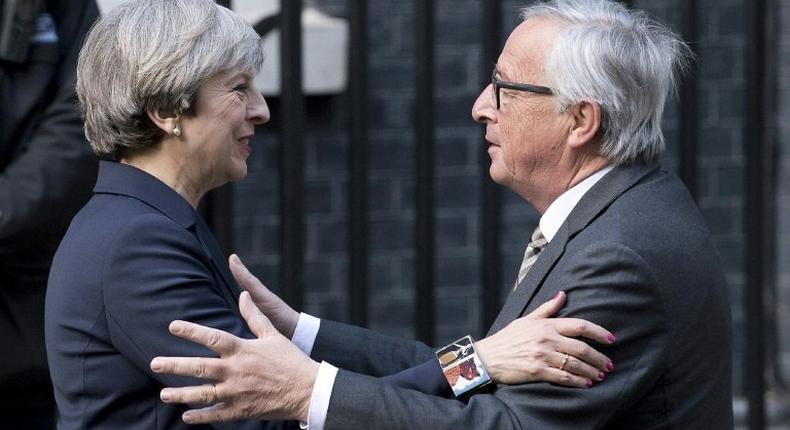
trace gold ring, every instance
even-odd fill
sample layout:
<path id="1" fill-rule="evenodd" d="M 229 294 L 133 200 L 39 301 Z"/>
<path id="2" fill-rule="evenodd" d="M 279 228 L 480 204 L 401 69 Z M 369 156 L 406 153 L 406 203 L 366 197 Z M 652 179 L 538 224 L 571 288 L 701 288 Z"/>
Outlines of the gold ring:
<path id="1" fill-rule="evenodd" d="M 219 402 L 219 398 L 217 393 L 216 384 L 212 384 L 212 387 L 214 399 L 214 403 L 215 403 Z"/>
<path id="2" fill-rule="evenodd" d="M 563 371 L 565 366 L 567 363 L 569 358 L 569 354 L 565 353 L 561 365 L 559 366 L 559 370 L 562 371 Z M 216 393 L 215 391 L 215 395 L 216 397 Z"/>

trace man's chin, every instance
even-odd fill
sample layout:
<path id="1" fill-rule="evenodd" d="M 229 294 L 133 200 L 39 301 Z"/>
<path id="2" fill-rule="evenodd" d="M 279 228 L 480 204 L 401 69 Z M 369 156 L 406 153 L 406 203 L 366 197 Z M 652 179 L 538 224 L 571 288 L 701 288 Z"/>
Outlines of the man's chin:
<path id="1" fill-rule="evenodd" d="M 502 172 L 495 163 L 492 162 L 489 171 L 489 175 L 492 181 L 500 185 L 507 186 L 508 182 L 510 176 L 506 172 Z"/>

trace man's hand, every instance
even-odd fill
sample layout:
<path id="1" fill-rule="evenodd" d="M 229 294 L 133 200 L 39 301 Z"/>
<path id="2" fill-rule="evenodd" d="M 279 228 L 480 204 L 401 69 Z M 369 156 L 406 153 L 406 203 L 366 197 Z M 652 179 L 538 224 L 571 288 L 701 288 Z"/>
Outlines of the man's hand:
<path id="1" fill-rule="evenodd" d="M 276 295 L 269 290 L 249 271 L 236 254 L 232 254 L 229 258 L 229 267 L 235 279 L 242 288 L 249 292 L 256 305 L 260 310 L 271 322 L 278 331 L 288 339 L 292 339 L 297 324 L 299 319 L 299 313 L 294 310 Z"/>
<path id="2" fill-rule="evenodd" d="M 504 384 L 512 384 L 536 381 L 544 381 L 572 387 L 590 387 L 594 381 L 599 382 L 614 368 L 611 360 L 582 341 L 574 338 L 587 338 L 605 345 L 613 343 L 615 339 L 611 333 L 598 325 L 581 319 L 569 318 L 550 318 L 564 306 L 566 295 L 561 291 L 551 300 L 545 303 L 526 316 L 513 321 L 500 331 L 489 337 L 475 343 L 477 353 L 493 381 Z"/>
<path id="3" fill-rule="evenodd" d="M 182 419 L 189 424 L 248 419 L 293 420 L 307 422 L 312 389 L 318 372 L 319 364 L 309 358 L 287 339 L 283 337 L 253 303 L 249 293 L 245 291 L 240 296 L 240 311 L 248 325 L 258 339 L 245 340 L 226 332 L 183 321 L 173 321 L 169 328 L 174 335 L 208 347 L 219 354 L 221 358 L 169 357 L 155 357 L 151 363 L 151 369 L 157 373 L 168 373 L 212 380 L 217 383 L 181 388 L 166 388 L 161 391 L 161 400 L 167 403 L 214 404 L 205 408 L 189 410 L 183 414 Z"/>

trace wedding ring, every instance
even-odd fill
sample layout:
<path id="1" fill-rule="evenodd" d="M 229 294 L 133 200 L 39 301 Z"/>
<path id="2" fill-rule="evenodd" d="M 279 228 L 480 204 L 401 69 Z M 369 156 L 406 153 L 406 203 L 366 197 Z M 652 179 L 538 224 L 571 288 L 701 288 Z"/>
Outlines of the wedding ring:
<path id="1" fill-rule="evenodd" d="M 214 403 L 218 403 L 219 402 L 219 398 L 217 393 L 216 384 L 212 384 L 212 387 L 214 399 Z"/>
<path id="2" fill-rule="evenodd" d="M 564 357 L 560 366 L 559 365 L 559 370 L 562 371 L 563 371 L 565 366 L 567 363 L 569 358 L 569 354 L 565 353 L 567 354 L 564 354 Z M 216 397 L 216 392 L 215 395 Z"/>

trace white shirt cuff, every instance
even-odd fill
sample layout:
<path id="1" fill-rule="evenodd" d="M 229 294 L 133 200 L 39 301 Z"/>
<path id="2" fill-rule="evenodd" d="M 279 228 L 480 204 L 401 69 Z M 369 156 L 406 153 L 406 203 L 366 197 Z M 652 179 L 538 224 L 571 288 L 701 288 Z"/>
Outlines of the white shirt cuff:
<path id="1" fill-rule="evenodd" d="M 299 349 L 307 355 L 310 356 L 320 327 L 320 319 L 304 313 L 301 313 L 291 340 Z"/>
<path id="2" fill-rule="evenodd" d="M 308 424 L 300 423 L 300 428 L 310 430 L 323 430 L 327 414 L 332 391 L 338 369 L 327 362 L 321 362 L 311 396 L 308 414 Z"/>

